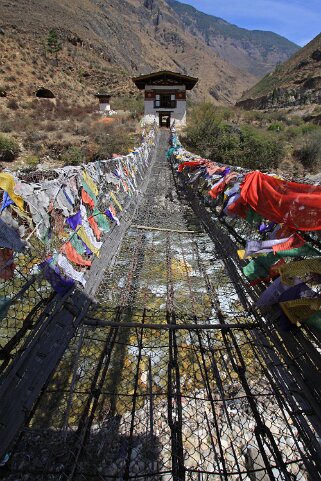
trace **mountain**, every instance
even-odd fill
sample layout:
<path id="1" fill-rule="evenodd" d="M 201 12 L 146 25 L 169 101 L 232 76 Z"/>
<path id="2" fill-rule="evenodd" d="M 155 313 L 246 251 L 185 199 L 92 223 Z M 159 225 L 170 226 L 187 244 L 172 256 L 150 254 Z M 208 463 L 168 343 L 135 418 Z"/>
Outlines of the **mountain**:
<path id="1" fill-rule="evenodd" d="M 294 107 L 307 109 L 313 105 L 321 105 L 321 33 L 319 35 L 282 65 L 278 66 L 273 72 L 267 75 L 257 84 L 245 93 L 237 105 L 246 109 L 269 109 Z"/>
<path id="2" fill-rule="evenodd" d="M 201 39 L 217 54 L 226 61 L 240 69 L 257 77 L 261 77 L 272 70 L 278 64 L 285 61 L 299 49 L 299 46 L 283 37 L 272 32 L 253 30 L 248 30 L 229 23 L 220 18 L 200 12 L 195 8 L 191 6 L 175 0 L 168 0 L 168 3 L 179 16 L 182 22 L 190 33 Z"/>
<path id="3" fill-rule="evenodd" d="M 10 96 L 25 96 L 27 91 L 32 90 L 39 85 L 54 89 L 60 99 L 72 99 L 77 103 L 101 89 L 109 90 L 114 95 L 139 95 L 130 77 L 156 70 L 168 69 L 196 76 L 201 79 L 192 94 L 195 98 L 211 100 L 216 103 L 230 104 L 240 97 L 243 91 L 255 83 L 255 77 L 249 74 L 245 74 L 226 62 L 217 55 L 198 38 L 185 30 L 178 16 L 164 0 L 61 0 L 53 0 L 46 2 L 39 0 L 0 0 L 1 15 L 0 20 L 2 51 L 6 51 L 5 66 L 0 71 L 0 87 L 4 88 Z M 63 50 L 59 54 L 59 66 L 55 67 L 45 53 L 43 45 L 51 28 L 55 29 L 62 41 Z"/>
<path id="4" fill-rule="evenodd" d="M 31 98 L 38 86 L 54 89 L 55 96 L 61 100 L 67 100 L 78 105 L 88 103 L 97 90 L 108 90 L 114 95 L 138 95 L 130 77 L 156 70 L 167 69 L 199 77 L 200 81 L 192 93 L 193 98 L 210 100 L 217 104 L 233 104 L 245 90 L 255 84 L 257 78 L 245 68 L 241 71 L 238 67 L 244 61 L 230 63 L 222 57 L 225 50 L 236 54 L 246 47 L 234 47 L 243 44 L 238 37 L 224 37 L 226 43 L 220 40 L 217 52 L 212 48 L 210 40 L 186 25 L 185 16 L 177 11 L 177 6 L 166 0 L 68 0 L 52 0 L 48 3 L 41 0 L 0 0 L 1 15 L 0 20 L 0 46 L 3 53 L 0 66 L 0 91 L 9 98 Z M 50 29 L 55 29 L 62 42 L 62 49 L 58 54 L 58 65 L 44 47 L 46 43 Z M 279 52 L 281 40 L 276 36 L 278 45 L 269 44 L 271 52 Z M 266 57 L 266 70 L 272 66 L 273 53 Z M 220 22 L 235 32 L 243 31 L 221 20 Z M 259 50 L 257 41 L 253 44 L 252 53 Z M 286 47 L 282 55 L 288 55 L 288 44 L 284 41 Z M 260 61 L 264 63 L 263 54 L 259 54 Z M 228 50 L 227 44 L 234 46 Z M 219 38 L 224 38 L 221 32 Z"/>

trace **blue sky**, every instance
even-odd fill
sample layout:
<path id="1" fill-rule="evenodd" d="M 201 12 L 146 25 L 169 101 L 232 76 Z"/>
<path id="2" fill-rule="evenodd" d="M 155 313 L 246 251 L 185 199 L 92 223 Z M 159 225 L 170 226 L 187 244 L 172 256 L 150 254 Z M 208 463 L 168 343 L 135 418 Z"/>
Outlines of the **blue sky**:
<path id="1" fill-rule="evenodd" d="M 183 3 L 189 4 L 202 11 L 222 18 L 232 23 L 244 28 L 251 29 L 268 30 L 277 33 L 302 46 L 306 44 L 321 32 L 321 0 L 179 0 Z"/>

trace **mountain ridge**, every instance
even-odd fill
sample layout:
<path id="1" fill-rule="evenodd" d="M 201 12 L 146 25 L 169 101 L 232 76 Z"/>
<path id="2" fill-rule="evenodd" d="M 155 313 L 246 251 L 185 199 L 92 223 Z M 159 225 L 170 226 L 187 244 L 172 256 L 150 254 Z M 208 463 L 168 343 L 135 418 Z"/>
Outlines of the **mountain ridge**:
<path id="1" fill-rule="evenodd" d="M 299 46 L 274 32 L 258 30 L 248 30 L 234 25 L 219 17 L 201 12 L 192 6 L 176 0 L 167 0 L 168 4 L 181 16 L 182 21 L 186 24 L 187 28 L 194 30 L 194 34 L 202 36 L 207 44 L 216 53 L 228 62 L 245 71 L 257 77 L 261 77 L 274 68 L 279 62 L 283 62 L 299 49 Z M 234 40 L 238 41 L 237 45 Z"/>
<path id="2" fill-rule="evenodd" d="M 257 77 L 226 61 L 198 35 L 193 35 L 166 0 L 71 0 L 67 3 L 63 0 L 51 0 L 50 5 L 38 0 L 0 0 L 2 7 L 2 16 L 0 26 L 6 34 L 1 36 L 6 58 L 2 63 L 8 62 L 13 55 L 23 58 L 32 57 L 34 62 L 38 62 L 38 69 L 45 85 L 56 88 L 60 98 L 72 96 L 73 92 L 68 91 L 60 85 L 76 83 L 75 90 L 82 91 L 89 96 L 102 87 L 115 95 L 139 95 L 130 80 L 131 76 L 164 69 L 177 71 L 199 77 L 200 81 L 192 93 L 192 98 L 200 100 L 209 100 L 218 104 L 233 104 L 250 87 L 255 84 Z M 53 76 L 53 66 L 48 64 L 43 46 L 48 32 L 52 28 L 56 29 L 63 42 L 63 51 L 60 55 L 59 67 Z M 6 75 L 5 67 L 0 74 L 0 85 L 9 95 L 18 96 L 25 95 L 26 86 L 10 80 L 13 75 Z M 19 65 L 11 61 L 12 69 L 17 69 L 17 77 L 20 70 L 25 70 L 24 81 L 30 90 L 31 86 L 39 83 L 38 72 L 29 65 L 25 69 L 22 61 Z M 29 53 L 24 52 L 27 46 Z"/>

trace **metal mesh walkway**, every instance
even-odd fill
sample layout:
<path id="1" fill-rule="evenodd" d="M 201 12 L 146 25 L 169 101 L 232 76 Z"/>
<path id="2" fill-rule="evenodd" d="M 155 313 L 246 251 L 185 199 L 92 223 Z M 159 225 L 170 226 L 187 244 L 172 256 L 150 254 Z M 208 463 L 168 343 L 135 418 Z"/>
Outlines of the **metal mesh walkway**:
<path id="1" fill-rule="evenodd" d="M 170 164 L 165 158 L 168 132 L 161 132 L 157 159 L 153 166 L 146 194 L 127 231 L 113 266 L 104 274 L 96 297 L 36 405 L 12 451 L 10 461 L 0 470 L 0 478 L 8 480 L 71 480 L 218 481 L 295 481 L 316 481 L 321 479 L 320 418 L 320 389 L 315 376 L 320 365 L 320 339 L 315 332 L 303 331 L 285 342 L 275 327 L 272 312 L 264 320 L 251 308 L 256 291 L 248 291 L 239 274 L 239 268 L 234 260 L 235 242 L 222 227 L 216 225 L 206 210 L 198 205 L 197 199 L 183 195 L 181 188 L 177 188 Z"/>

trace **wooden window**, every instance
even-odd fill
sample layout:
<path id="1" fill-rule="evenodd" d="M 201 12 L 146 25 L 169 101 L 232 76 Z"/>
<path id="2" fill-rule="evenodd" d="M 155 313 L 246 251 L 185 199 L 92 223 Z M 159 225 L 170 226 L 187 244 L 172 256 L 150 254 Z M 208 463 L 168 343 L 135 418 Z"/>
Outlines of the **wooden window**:
<path id="1" fill-rule="evenodd" d="M 176 103 L 175 94 L 171 94 L 165 93 L 163 94 L 158 94 L 156 95 L 156 99 L 154 103 L 154 107 L 157 108 L 176 108 Z"/>

